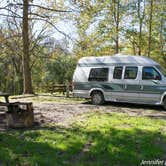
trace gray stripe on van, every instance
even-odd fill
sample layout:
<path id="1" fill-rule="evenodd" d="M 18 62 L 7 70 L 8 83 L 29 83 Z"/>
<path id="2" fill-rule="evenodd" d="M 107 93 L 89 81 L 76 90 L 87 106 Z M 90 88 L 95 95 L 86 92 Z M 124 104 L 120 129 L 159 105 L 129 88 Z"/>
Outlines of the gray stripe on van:
<path id="1" fill-rule="evenodd" d="M 95 82 L 75 82 L 74 85 L 74 89 L 77 90 L 91 90 L 93 88 L 99 88 L 103 89 L 106 92 L 119 92 L 134 93 L 155 94 L 163 94 L 166 90 L 166 86 L 159 86 L 157 85 L 158 86 L 152 85 L 143 85 L 144 87 L 143 91 L 142 89 L 141 91 L 140 86 L 139 84 L 133 85 L 129 84 L 128 86 L 127 84 L 127 89 L 124 89 L 123 86 L 125 84 L 118 84 L 103 82 L 97 82 L 93 81 Z"/>

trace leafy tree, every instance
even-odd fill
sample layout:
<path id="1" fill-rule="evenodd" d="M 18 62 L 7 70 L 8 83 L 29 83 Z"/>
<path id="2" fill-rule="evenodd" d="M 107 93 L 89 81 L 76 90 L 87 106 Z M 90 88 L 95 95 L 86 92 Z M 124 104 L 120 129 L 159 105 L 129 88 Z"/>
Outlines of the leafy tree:
<path id="1" fill-rule="evenodd" d="M 76 59 L 70 56 L 60 55 L 59 55 L 54 59 L 53 59 L 46 64 L 46 74 L 47 72 L 45 79 L 44 79 L 46 84 L 56 84 L 56 83 L 60 84 L 64 84 L 67 82 L 65 81 L 71 82 L 72 80 L 73 73 L 76 66 Z"/>

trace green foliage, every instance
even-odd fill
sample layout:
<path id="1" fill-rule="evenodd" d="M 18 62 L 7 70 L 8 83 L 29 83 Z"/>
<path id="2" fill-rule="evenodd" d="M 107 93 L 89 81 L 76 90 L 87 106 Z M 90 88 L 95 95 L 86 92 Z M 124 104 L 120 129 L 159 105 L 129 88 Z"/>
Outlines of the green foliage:
<path id="1" fill-rule="evenodd" d="M 113 113 L 100 113 L 96 112 L 94 113 L 81 115 L 74 119 L 71 126 L 65 127 L 62 125 L 58 125 L 46 126 L 38 129 L 10 131 L 0 133 L 0 163 L 3 165 L 23 165 L 38 166 L 36 165 L 45 166 L 61 166 L 65 165 L 70 166 L 76 165 L 81 166 L 86 166 L 119 165 L 127 166 L 136 165 L 140 165 L 142 160 L 146 160 L 163 159 L 165 154 L 166 138 L 165 127 L 166 123 L 165 120 L 129 116 L 125 114 Z"/>
<path id="2" fill-rule="evenodd" d="M 140 53 L 145 56 L 149 55 L 152 58 L 156 60 L 161 64 L 166 67 L 165 59 L 166 55 L 165 47 L 166 37 L 165 32 L 164 15 L 166 8 L 166 6 L 163 0 L 158 1 L 152 0 L 142 0 L 135 2 L 136 1 L 113 0 L 103 1 L 99 0 L 95 1 L 88 1 L 75 1 L 75 4 L 80 7 L 80 14 L 75 16 L 77 30 L 79 39 L 74 51 L 75 51 L 76 56 L 80 57 L 87 56 L 110 55 L 115 54 L 116 46 L 115 44 L 118 39 L 119 43 L 118 49 L 120 53 L 137 55 Z M 151 24 L 151 33 L 149 27 Z M 149 49 L 150 44 L 150 51 Z"/>
<path id="3" fill-rule="evenodd" d="M 46 75 L 44 79 L 44 82 L 47 84 L 53 84 L 57 83 L 60 84 L 64 84 L 67 82 L 65 81 L 71 82 L 72 80 L 74 70 L 76 66 L 76 58 L 74 58 L 70 56 L 62 55 L 60 55 L 46 63 Z"/>
<path id="4" fill-rule="evenodd" d="M 165 0 L 140 0 L 136 1 L 116 0 L 69 0 L 66 4 L 61 0 L 56 2 L 51 0 L 46 0 L 45 2 L 52 10 L 49 10 L 46 15 L 44 14 L 47 9 L 34 7 L 33 12 L 37 14 L 33 16 L 34 20 L 29 21 L 30 25 L 29 34 L 30 49 L 29 47 L 30 68 L 32 76 L 33 88 L 37 91 L 41 91 L 40 87 L 43 85 L 59 83 L 65 83 L 67 80 L 71 82 L 73 71 L 76 65 L 76 59 L 86 56 L 93 56 L 112 55 L 118 52 L 125 54 L 132 54 L 137 55 L 141 53 L 142 55 L 150 57 L 166 67 L 166 33 L 165 17 L 166 5 Z M 13 94 L 21 94 L 23 91 L 23 79 L 22 52 L 23 48 L 22 39 L 22 26 L 19 20 L 12 17 L 4 20 L 0 30 L 0 40 L 1 44 L 0 49 L 0 91 L 4 91 Z M 58 21 L 63 22 L 64 18 L 72 23 L 77 34 L 72 35 L 70 34 L 66 35 L 55 27 Z M 59 33 L 63 34 L 65 37 L 63 42 L 51 39 L 50 35 L 55 32 L 54 30 Z M 48 21 L 52 23 L 51 26 L 48 22 L 44 23 L 41 23 L 41 27 L 37 31 L 34 27 L 40 17 L 36 15 L 40 15 Z M 72 10 L 72 12 L 55 12 L 54 10 Z M 73 44 L 73 50 L 67 48 L 71 44 Z M 73 36 L 75 37 L 76 41 L 70 40 Z M 13 4 L 10 9 L 16 9 Z M 22 8 L 18 8 L 19 14 Z M 72 53 L 73 57 L 70 57 Z"/>

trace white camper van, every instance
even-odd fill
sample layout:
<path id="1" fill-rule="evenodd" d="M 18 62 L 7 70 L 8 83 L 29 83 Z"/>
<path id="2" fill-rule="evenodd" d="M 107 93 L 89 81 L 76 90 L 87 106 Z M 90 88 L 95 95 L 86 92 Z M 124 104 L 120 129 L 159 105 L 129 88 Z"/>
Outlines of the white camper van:
<path id="1" fill-rule="evenodd" d="M 104 101 L 111 101 L 122 102 L 137 103 L 157 105 L 163 105 L 166 110 L 166 71 L 156 62 L 146 57 L 142 56 L 120 55 L 119 54 L 114 56 L 90 57 L 84 57 L 80 59 L 78 63 L 73 77 L 74 91 L 74 96 L 76 97 L 91 98 L 93 104 L 99 105 L 104 103 Z"/>

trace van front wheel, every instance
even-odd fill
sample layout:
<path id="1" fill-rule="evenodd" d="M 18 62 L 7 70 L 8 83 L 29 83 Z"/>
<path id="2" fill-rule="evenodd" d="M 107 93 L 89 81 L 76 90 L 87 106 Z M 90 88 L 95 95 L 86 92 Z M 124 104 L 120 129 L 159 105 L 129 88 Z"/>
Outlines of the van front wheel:
<path id="1" fill-rule="evenodd" d="M 104 97 L 102 93 L 98 91 L 94 92 L 93 92 L 91 96 L 91 98 L 92 104 L 96 105 L 100 105 L 104 103 Z"/>

